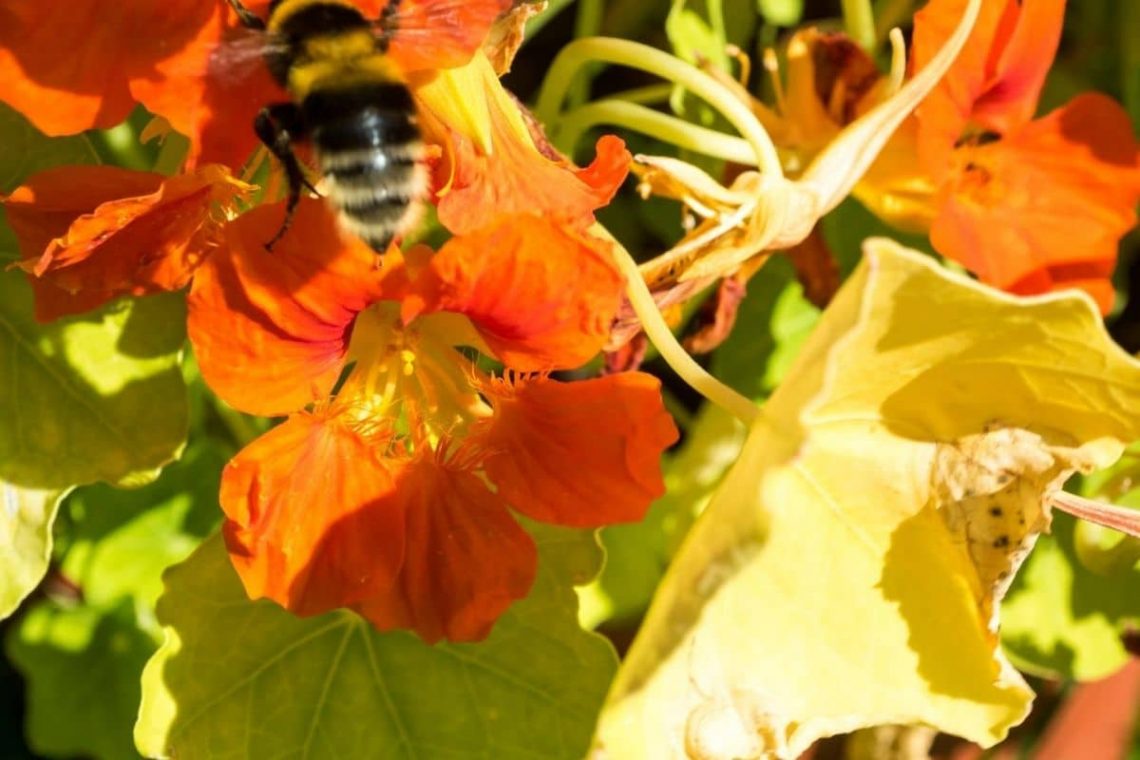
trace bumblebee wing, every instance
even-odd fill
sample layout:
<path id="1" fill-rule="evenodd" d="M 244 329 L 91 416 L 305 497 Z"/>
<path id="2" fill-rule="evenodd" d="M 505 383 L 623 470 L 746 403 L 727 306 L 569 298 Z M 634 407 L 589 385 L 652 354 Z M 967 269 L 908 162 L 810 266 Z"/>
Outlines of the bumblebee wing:
<path id="1" fill-rule="evenodd" d="M 273 38 L 262 31 L 239 28 L 228 32 L 224 38 L 215 45 L 207 58 L 207 63 L 210 73 L 224 74 L 239 79 L 244 79 L 254 70 L 264 69 L 266 55 L 274 52 L 274 47 L 284 47 L 283 43 L 274 42 Z"/>
<path id="2" fill-rule="evenodd" d="M 512 5 L 512 0 L 400 0 L 394 11 L 377 19 L 378 33 L 389 40 L 389 56 L 406 72 L 428 69 L 449 68 L 465 64 L 482 44 L 496 18 Z"/>

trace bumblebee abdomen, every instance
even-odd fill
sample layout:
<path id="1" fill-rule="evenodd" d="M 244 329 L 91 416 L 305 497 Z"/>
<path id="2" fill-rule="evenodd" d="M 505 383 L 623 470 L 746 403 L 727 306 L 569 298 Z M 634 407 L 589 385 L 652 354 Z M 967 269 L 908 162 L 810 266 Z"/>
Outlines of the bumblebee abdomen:
<path id="1" fill-rule="evenodd" d="M 342 224 L 379 252 L 385 251 L 392 239 L 414 223 L 425 184 L 424 171 L 421 163 L 423 146 L 411 95 L 405 86 L 396 82 L 375 82 L 331 89 L 314 89 L 300 105 L 316 151 L 328 199 L 339 211 Z"/>

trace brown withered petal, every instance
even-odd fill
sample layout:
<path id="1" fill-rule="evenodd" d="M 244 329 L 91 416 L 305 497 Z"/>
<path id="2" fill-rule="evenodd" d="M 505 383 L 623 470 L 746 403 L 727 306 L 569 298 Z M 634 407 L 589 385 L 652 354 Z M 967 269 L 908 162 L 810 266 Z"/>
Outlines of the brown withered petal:
<path id="1" fill-rule="evenodd" d="M 547 4 L 546 0 L 514 0 L 513 6 L 496 20 L 483 44 L 483 50 L 498 75 L 503 75 L 509 72 L 514 59 L 525 38 L 525 26 L 529 19 L 546 10 Z"/>
<path id="2" fill-rule="evenodd" d="M 834 296 L 841 283 L 839 269 L 834 255 L 817 225 L 803 242 L 787 250 L 784 254 L 791 260 L 799 281 L 803 288 L 805 297 L 814 305 L 821 309 L 826 307 Z"/>
<path id="3" fill-rule="evenodd" d="M 695 318 L 694 330 L 682 341 L 685 349 L 694 354 L 703 354 L 711 352 L 726 340 L 735 325 L 740 305 L 747 294 L 746 282 L 741 278 L 735 276 L 722 279 L 714 293 L 702 305 Z"/>

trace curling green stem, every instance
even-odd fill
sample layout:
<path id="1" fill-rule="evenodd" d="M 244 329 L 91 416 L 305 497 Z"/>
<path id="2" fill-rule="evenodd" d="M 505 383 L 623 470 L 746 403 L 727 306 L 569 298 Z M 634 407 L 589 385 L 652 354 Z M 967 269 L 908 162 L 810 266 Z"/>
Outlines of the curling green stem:
<path id="1" fill-rule="evenodd" d="M 715 378 L 697 363 L 680 344 L 665 321 L 640 273 L 637 265 L 627 250 L 599 227 L 593 228 L 612 241 L 616 260 L 626 279 L 627 296 L 648 337 L 671 368 L 689 385 L 711 401 L 719 405 L 750 428 L 760 416 L 760 408 L 750 400 Z"/>
<path id="2" fill-rule="evenodd" d="M 654 74 L 689 90 L 716 108 L 750 145 L 755 157 L 755 163 L 767 177 L 782 178 L 783 174 L 778 154 L 769 136 L 748 106 L 714 78 L 694 66 L 658 49 L 631 41 L 600 37 L 577 40 L 564 47 L 551 66 L 538 97 L 536 113 L 541 122 L 548 125 L 554 124 L 576 74 L 583 65 L 595 61 L 627 66 Z M 559 147 L 565 150 L 574 147 L 559 143 Z"/>
<path id="3" fill-rule="evenodd" d="M 871 0 L 842 0 L 842 9 L 845 27 L 848 35 L 865 50 L 870 51 L 875 47 L 877 40 L 874 16 Z"/>
<path id="4" fill-rule="evenodd" d="M 744 165 L 755 165 L 756 157 L 749 143 L 739 138 L 697 125 L 635 103 L 616 100 L 605 100 L 585 105 L 566 113 L 560 121 L 559 140 L 567 146 L 575 146 L 582 134 L 595 125 L 602 124 L 624 127 L 650 136 L 683 149 Z"/>
<path id="5" fill-rule="evenodd" d="M 627 102 L 643 104 L 663 103 L 668 101 L 672 95 L 673 85 L 662 83 L 635 88 L 619 92 L 609 96 L 607 100 L 618 100 Z"/>
<path id="6" fill-rule="evenodd" d="M 549 0 L 547 7 L 543 12 L 531 18 L 527 23 L 525 31 L 525 39 L 528 41 L 552 20 L 561 11 L 572 4 L 576 0 Z"/>
<path id="7" fill-rule="evenodd" d="M 575 20 L 574 33 L 575 39 L 594 37 L 600 33 L 604 9 L 601 0 L 578 0 L 578 12 Z M 592 81 L 597 72 L 598 67 L 587 65 L 582 75 L 574 80 L 567 95 L 568 102 L 574 107 L 584 104 L 590 99 L 590 90 Z"/>

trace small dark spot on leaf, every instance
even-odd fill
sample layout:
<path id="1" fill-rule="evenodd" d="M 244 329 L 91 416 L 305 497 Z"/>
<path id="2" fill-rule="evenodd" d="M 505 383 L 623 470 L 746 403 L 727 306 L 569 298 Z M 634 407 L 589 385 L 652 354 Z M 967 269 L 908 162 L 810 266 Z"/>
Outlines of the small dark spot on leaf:
<path id="1" fill-rule="evenodd" d="M 1009 546 L 1010 541 L 1009 536 L 1004 534 L 996 538 L 995 538 L 992 544 L 994 548 L 1004 548 Z"/>
<path id="2" fill-rule="evenodd" d="M 1003 514 L 1003 510 L 999 505 L 995 504 L 990 507 L 989 512 L 991 516 L 996 517 L 1001 517 Z"/>

